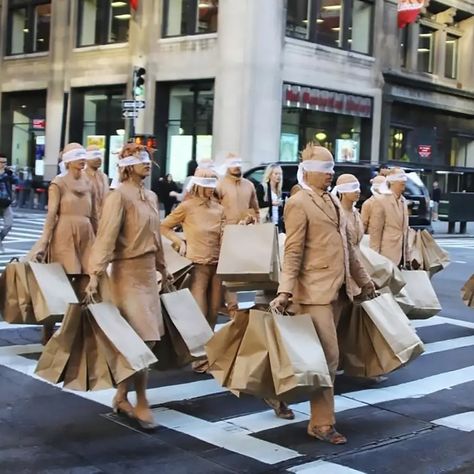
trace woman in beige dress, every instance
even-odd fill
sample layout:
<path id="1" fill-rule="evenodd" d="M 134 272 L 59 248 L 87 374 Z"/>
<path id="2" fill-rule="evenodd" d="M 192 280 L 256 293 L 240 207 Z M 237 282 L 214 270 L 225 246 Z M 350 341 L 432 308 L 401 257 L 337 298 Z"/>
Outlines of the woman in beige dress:
<path id="1" fill-rule="evenodd" d="M 90 271 L 90 282 L 86 292 L 90 299 L 97 293 L 99 278 L 105 274 L 107 267 L 111 263 L 110 281 L 113 301 L 123 316 L 151 349 L 164 333 L 156 271 L 161 272 L 164 282 L 171 279 L 166 269 L 160 231 L 160 220 L 158 200 L 154 193 L 144 188 L 144 180 L 151 174 L 151 162 L 148 150 L 141 145 L 129 144 L 122 149 L 119 161 L 120 184 L 105 199 L 97 237 L 92 249 L 89 265 Z M 113 404 L 114 410 L 135 419 L 143 429 L 154 429 L 156 425 L 146 397 L 147 373 L 142 371 L 118 385 Z M 129 386 L 133 381 L 137 396 L 137 404 L 134 408 L 127 399 Z"/>
<path id="2" fill-rule="evenodd" d="M 162 233 L 176 245 L 181 255 L 185 256 L 193 262 L 190 290 L 212 329 L 214 329 L 217 319 L 218 311 L 221 303 L 222 287 L 220 278 L 216 273 L 225 219 L 224 214 L 224 208 L 213 198 L 217 182 L 217 176 L 213 171 L 198 168 L 188 185 L 189 197 L 168 215 L 162 223 Z M 208 367 L 207 360 L 193 361 L 193 371 L 200 373 L 206 372 Z M 183 227 L 186 240 L 181 239 L 174 229 L 179 225 Z"/>
<path id="3" fill-rule="evenodd" d="M 65 165 L 67 171 L 53 179 L 49 188 L 48 211 L 42 235 L 35 247 L 33 258 L 50 263 L 56 262 L 61 264 L 74 283 L 78 292 L 85 281 L 79 277 L 88 273 L 88 261 L 91 247 L 94 240 L 97 223 L 92 187 L 83 172 L 86 162 L 86 151 L 79 143 L 71 143 L 65 147 L 62 156 L 62 161 Z M 54 324 L 46 324 L 43 331 L 43 343 L 47 342 L 53 334 Z"/>

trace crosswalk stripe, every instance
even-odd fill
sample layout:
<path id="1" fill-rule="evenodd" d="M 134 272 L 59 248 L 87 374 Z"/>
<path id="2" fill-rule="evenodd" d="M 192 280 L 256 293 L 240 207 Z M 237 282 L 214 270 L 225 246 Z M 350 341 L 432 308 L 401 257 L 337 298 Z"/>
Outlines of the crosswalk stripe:
<path id="1" fill-rule="evenodd" d="M 471 411 L 446 417 L 431 421 L 431 423 L 438 425 L 443 426 L 461 431 L 470 432 L 474 431 L 474 411 Z"/>
<path id="2" fill-rule="evenodd" d="M 304 464 L 303 464 L 289 468 L 286 470 L 293 473 L 302 474 L 366 474 L 360 471 L 353 469 L 335 463 L 319 460 Z"/>

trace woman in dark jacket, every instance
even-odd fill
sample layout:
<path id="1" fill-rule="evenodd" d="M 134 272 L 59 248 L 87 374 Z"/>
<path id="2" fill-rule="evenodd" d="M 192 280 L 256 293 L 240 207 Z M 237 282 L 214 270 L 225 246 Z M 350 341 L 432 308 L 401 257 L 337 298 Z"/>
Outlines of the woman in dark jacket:
<path id="1" fill-rule="evenodd" d="M 177 202 L 176 194 L 180 191 L 176 182 L 174 182 L 171 174 L 167 174 L 164 179 L 160 180 L 158 188 L 158 193 L 160 201 L 164 204 L 165 216 L 171 213 L 174 206 Z"/>
<path id="2" fill-rule="evenodd" d="M 281 167 L 278 163 L 268 165 L 265 171 L 262 182 L 256 189 L 259 205 L 261 209 L 268 209 L 268 215 L 262 220 L 265 222 L 272 222 L 277 226 L 279 232 L 284 232 L 284 225 L 283 216 L 285 197 L 282 191 L 283 181 L 283 172 Z"/>

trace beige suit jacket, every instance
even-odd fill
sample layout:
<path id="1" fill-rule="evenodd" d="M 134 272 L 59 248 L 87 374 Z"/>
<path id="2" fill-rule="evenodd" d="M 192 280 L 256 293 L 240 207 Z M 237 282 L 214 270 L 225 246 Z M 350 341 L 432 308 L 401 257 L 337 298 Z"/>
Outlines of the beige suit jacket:
<path id="1" fill-rule="evenodd" d="M 380 197 L 382 195 L 373 195 L 363 203 L 361 209 L 361 217 L 364 230 L 364 233 L 368 233 L 369 226 L 372 215 L 374 205 L 374 201 Z"/>
<path id="2" fill-rule="evenodd" d="M 304 190 L 300 190 L 287 201 L 284 212 L 285 216 L 286 234 L 284 262 L 278 293 L 288 293 L 292 295 L 294 303 L 312 305 L 325 305 L 329 304 L 337 299 L 341 288 L 345 284 L 349 298 L 353 297 L 349 280 L 351 275 L 360 287 L 365 285 L 371 280 L 359 258 L 355 249 L 356 244 L 348 233 L 346 219 L 343 211 L 337 198 L 331 198 L 336 208 L 334 213 L 335 219 L 328 210 L 329 204 L 324 201 L 322 194 Z"/>
<path id="3" fill-rule="evenodd" d="M 396 197 L 392 194 L 386 195 L 382 195 L 374 201 L 369 225 L 370 247 L 374 250 L 392 261 L 396 265 L 400 265 L 403 257 L 404 262 L 408 262 L 408 240 L 409 220 L 408 209 L 406 200 L 402 195 L 399 207 Z"/>

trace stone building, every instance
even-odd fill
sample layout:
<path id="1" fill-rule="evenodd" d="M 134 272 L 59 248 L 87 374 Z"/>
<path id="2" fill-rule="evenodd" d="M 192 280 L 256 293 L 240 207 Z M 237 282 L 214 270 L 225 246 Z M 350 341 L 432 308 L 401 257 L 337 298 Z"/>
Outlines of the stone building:
<path id="1" fill-rule="evenodd" d="M 2 0 L 0 16 L 0 147 L 18 167 L 27 167 L 46 180 L 54 176 L 60 147 L 68 141 L 99 144 L 105 151 L 105 171 L 114 175 L 117 153 L 132 125 L 136 133 L 155 135 L 159 144 L 156 157 L 163 172 L 171 172 L 178 181 L 185 177 L 187 161 L 212 156 L 219 158 L 230 150 L 240 154 L 248 167 L 265 162 L 297 160 L 298 152 L 308 140 L 315 139 L 330 148 L 338 161 L 400 163 L 423 171 L 428 179 L 438 179 L 445 190 L 474 189 L 474 0 L 431 0 L 418 21 L 405 29 L 397 28 L 397 2 L 393 0 L 141 0 L 137 11 L 131 11 L 128 1 L 100 0 Z M 122 100 L 132 97 L 134 67 L 146 68 L 144 95 L 146 106 L 135 121 L 122 118 Z"/>

